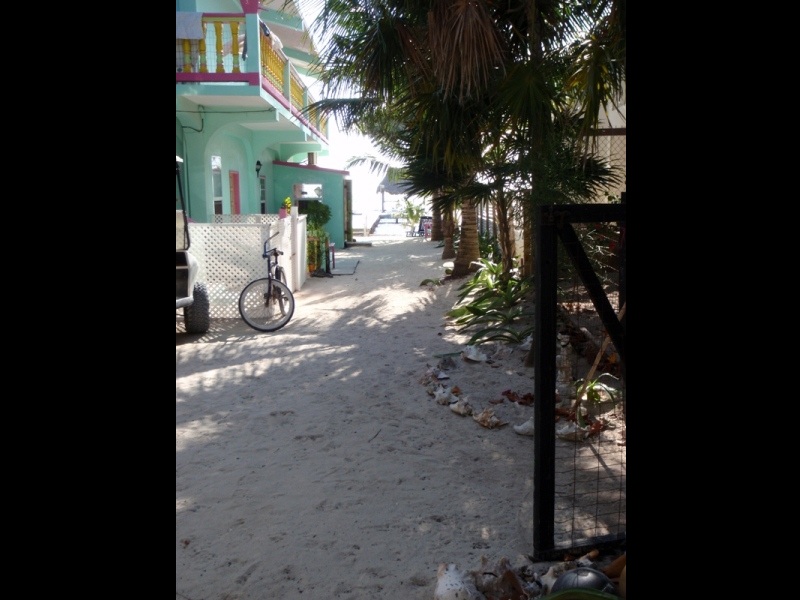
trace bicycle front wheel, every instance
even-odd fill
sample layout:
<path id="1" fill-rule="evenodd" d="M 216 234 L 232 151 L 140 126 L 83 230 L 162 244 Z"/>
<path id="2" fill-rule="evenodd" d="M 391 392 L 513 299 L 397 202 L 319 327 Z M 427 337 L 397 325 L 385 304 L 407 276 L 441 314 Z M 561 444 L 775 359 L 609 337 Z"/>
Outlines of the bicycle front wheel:
<path id="1" fill-rule="evenodd" d="M 254 329 L 265 332 L 275 331 L 285 326 L 292 318 L 295 306 L 294 296 L 286 284 L 276 279 L 262 278 L 250 282 L 241 292 L 238 305 L 240 314 L 245 323 Z"/>

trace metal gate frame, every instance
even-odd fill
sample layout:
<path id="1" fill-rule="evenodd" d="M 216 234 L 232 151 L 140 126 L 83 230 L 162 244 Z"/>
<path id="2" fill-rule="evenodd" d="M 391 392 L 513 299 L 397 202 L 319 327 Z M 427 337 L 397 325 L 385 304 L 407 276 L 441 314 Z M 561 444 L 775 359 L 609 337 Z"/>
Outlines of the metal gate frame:
<path id="1" fill-rule="evenodd" d="M 625 305 L 626 257 L 625 247 L 626 195 L 623 191 L 621 204 L 550 205 L 537 207 L 534 231 L 535 245 L 535 275 L 534 362 L 534 447 L 533 560 L 556 560 L 566 549 L 555 547 L 555 431 L 556 383 L 558 240 L 562 241 L 564 248 L 577 271 L 619 355 L 624 396 L 626 381 L 625 315 L 619 320 L 571 224 L 589 222 L 621 222 L 619 285 L 619 306 Z M 594 540 L 593 546 L 615 544 L 624 540 L 624 533 L 618 536 L 607 536 Z M 589 547 L 568 549 L 577 552 Z"/>

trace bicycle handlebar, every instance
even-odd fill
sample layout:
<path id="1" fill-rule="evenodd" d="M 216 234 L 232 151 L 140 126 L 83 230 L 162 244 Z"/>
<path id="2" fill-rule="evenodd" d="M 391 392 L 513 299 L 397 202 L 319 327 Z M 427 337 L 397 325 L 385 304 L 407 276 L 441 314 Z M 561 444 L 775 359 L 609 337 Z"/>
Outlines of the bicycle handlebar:
<path id="1" fill-rule="evenodd" d="M 264 250 L 261 258 L 267 258 L 270 253 L 271 253 L 276 257 L 285 253 L 277 248 L 268 249 L 269 241 L 278 234 L 274 234 L 276 235 L 271 236 L 268 240 L 264 242 Z"/>

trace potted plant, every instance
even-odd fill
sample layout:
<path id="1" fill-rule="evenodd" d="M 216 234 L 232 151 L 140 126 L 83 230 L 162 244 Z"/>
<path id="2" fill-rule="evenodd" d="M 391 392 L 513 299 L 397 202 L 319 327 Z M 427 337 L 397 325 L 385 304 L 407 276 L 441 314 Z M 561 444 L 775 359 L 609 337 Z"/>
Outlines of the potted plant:
<path id="1" fill-rule="evenodd" d="M 322 248 L 327 238 L 326 232 L 320 227 L 316 225 L 310 225 L 307 230 L 307 262 L 309 273 L 313 274 L 322 264 L 324 260 L 324 254 Z"/>
<path id="2" fill-rule="evenodd" d="M 292 199 L 288 196 L 283 200 L 282 205 L 279 209 L 279 218 L 285 218 L 291 209 L 292 205 Z"/>
<path id="3" fill-rule="evenodd" d="M 321 268 L 324 260 L 326 247 L 328 242 L 328 235 L 323 226 L 331 219 L 331 210 L 329 206 L 319 201 L 310 201 L 312 202 L 302 203 L 299 207 L 299 213 L 307 215 L 307 259 L 309 272 L 312 273 Z"/>

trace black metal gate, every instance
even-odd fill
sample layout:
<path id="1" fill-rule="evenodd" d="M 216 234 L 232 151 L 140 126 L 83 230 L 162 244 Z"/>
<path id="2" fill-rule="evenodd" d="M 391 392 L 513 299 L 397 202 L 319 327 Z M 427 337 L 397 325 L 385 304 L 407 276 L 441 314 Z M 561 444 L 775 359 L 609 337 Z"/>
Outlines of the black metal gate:
<path id="1" fill-rule="evenodd" d="M 578 274 L 610 340 L 618 353 L 623 395 L 623 414 L 625 414 L 625 303 L 626 299 L 625 236 L 626 205 L 623 191 L 621 204 L 552 205 L 538 208 L 535 223 L 535 274 L 536 280 L 534 358 L 534 460 L 533 543 L 535 560 L 556 560 L 568 552 L 573 553 L 608 545 L 617 545 L 625 539 L 625 449 L 601 447 L 592 443 L 565 443 L 556 439 L 556 370 L 558 314 L 558 240 Z M 572 224 L 615 222 L 620 225 L 618 297 L 621 319 L 612 306 Z"/>

